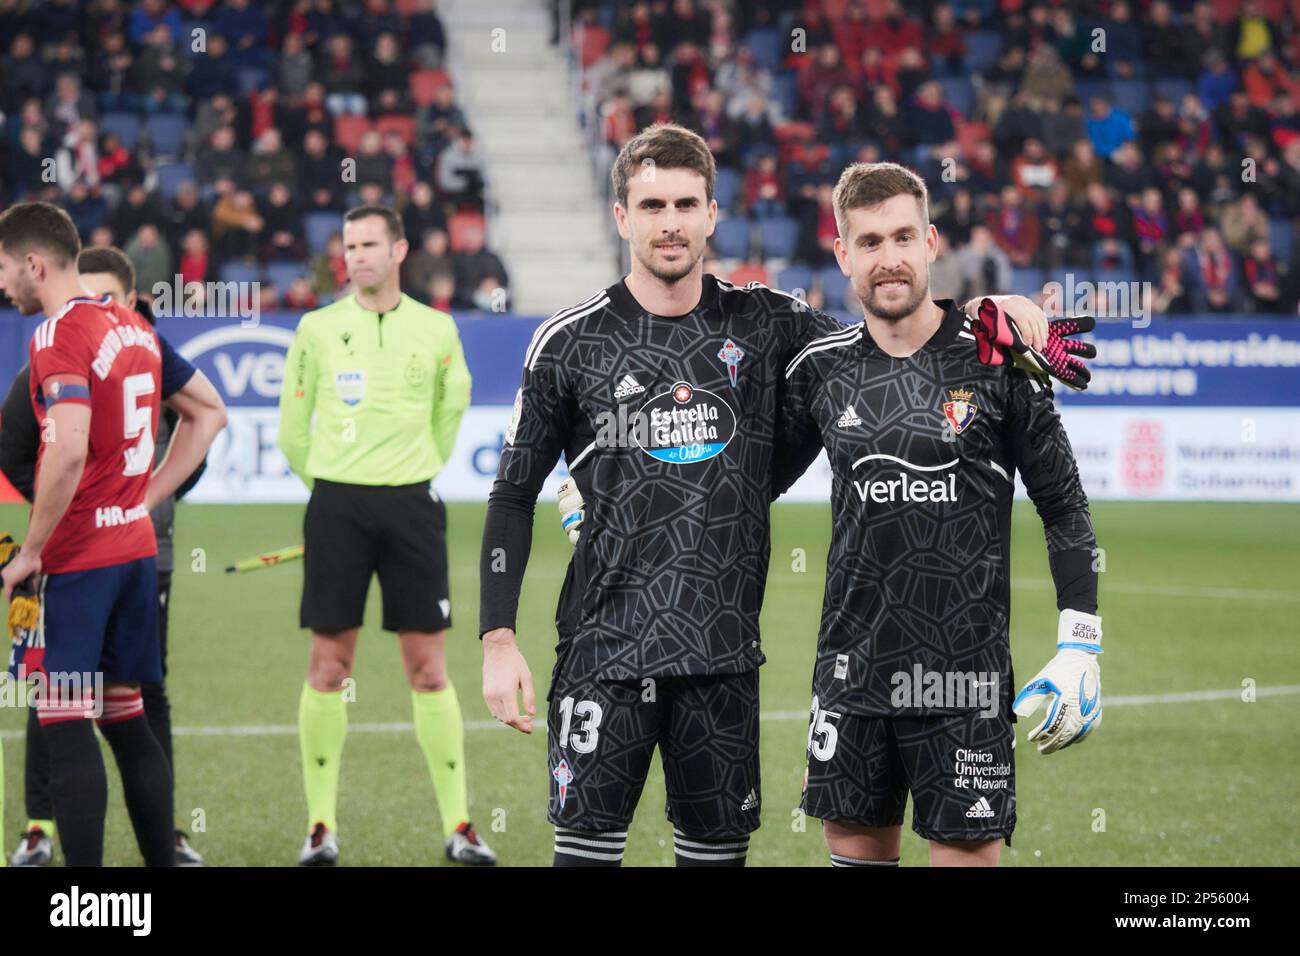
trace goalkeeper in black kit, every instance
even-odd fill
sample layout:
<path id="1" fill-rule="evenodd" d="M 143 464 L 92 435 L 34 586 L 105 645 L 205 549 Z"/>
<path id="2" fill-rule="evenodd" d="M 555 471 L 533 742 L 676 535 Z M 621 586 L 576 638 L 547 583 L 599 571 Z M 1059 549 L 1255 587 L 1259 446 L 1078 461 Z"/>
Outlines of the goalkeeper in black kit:
<path id="1" fill-rule="evenodd" d="M 809 341 L 843 327 L 793 296 L 755 284 L 740 289 L 703 271 L 702 258 L 718 212 L 713 196 L 714 161 L 703 138 L 677 125 L 653 125 L 625 145 L 613 168 L 616 223 L 631 252 L 632 274 L 540 324 L 530 344 L 485 523 L 480 569 L 485 701 L 496 718 L 529 734 L 536 709 L 531 673 L 515 642 L 516 618 L 538 491 L 562 454 L 587 507 L 555 617 L 559 637 L 547 718 L 550 793 L 548 818 L 555 827 L 556 866 L 618 866 L 623 860 L 628 828 L 657 748 L 662 756 L 677 865 L 742 866 L 760 817 L 758 668 L 763 662 L 758 623 L 767 572 L 778 394 L 784 368 Z"/>
<path id="2" fill-rule="evenodd" d="M 844 172 L 834 192 L 837 257 L 864 306 L 864 322 L 809 343 L 786 367 L 779 433 L 788 447 L 804 450 L 778 462 L 777 491 L 784 490 L 823 446 L 833 469 L 832 540 L 814 676 L 804 810 L 822 821 L 833 864 L 843 866 L 897 865 L 906 795 L 913 797 L 913 829 L 930 841 L 932 865 L 995 865 L 1016 824 L 1013 713 L 1026 717 L 1046 702 L 1047 718 L 1027 735 L 1046 754 L 1083 740 L 1101 721 L 1095 537 L 1075 461 L 1046 376 L 991 358 L 1000 344 L 1079 388 L 1088 378 L 1077 357 L 1094 354 L 1091 346 L 1063 337 L 1091 328 L 1091 319 L 1054 321 L 1048 344 L 1041 352 L 1022 347 L 995 302 L 983 302 L 973 320 L 948 300 L 931 301 L 928 270 L 938 247 L 924 182 L 902 166 L 858 163 Z M 1014 699 L 1009 635 L 1011 511 L 1017 470 L 1043 521 L 1060 616 L 1056 656 Z"/>

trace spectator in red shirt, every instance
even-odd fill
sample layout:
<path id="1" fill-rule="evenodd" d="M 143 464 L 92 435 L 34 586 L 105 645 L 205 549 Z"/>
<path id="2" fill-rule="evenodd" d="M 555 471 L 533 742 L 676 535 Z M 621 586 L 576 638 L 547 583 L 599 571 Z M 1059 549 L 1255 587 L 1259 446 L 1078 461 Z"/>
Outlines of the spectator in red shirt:
<path id="1" fill-rule="evenodd" d="M 779 217 L 785 214 L 785 207 L 782 182 L 779 175 L 777 157 L 769 152 L 760 156 L 754 166 L 746 173 L 744 186 L 745 198 L 745 207 L 749 215 L 759 219 Z"/>
<path id="2" fill-rule="evenodd" d="M 986 223 L 999 247 L 1003 249 L 1014 266 L 1024 268 L 1032 265 L 1039 248 L 1041 237 L 1041 229 L 1036 213 L 1023 203 L 1020 191 L 1014 186 L 1008 185 L 1002 189 L 1000 207 L 994 209 L 986 216 Z"/>

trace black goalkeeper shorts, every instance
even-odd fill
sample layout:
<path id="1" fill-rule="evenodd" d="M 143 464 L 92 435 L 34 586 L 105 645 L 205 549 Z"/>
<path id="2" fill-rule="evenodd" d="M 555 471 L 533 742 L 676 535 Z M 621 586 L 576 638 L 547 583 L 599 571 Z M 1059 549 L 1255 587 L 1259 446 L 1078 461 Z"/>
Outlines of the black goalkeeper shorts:
<path id="1" fill-rule="evenodd" d="M 944 842 L 1004 839 L 1009 846 L 1016 819 L 1014 768 L 1014 725 L 1004 707 L 994 716 L 979 712 L 931 717 L 840 715 L 813 708 L 807 774 L 801 807 L 808 815 L 822 820 L 876 827 L 901 826 L 908 792 L 913 799 L 913 830 L 923 838 Z"/>
<path id="2" fill-rule="evenodd" d="M 550 790 L 548 820 L 557 826 L 590 831 L 625 830 L 631 821 L 658 746 L 667 784 L 666 816 L 686 836 L 709 838 L 745 835 L 758 828 L 760 821 L 759 712 L 758 671 L 726 675 L 647 678 L 639 681 L 606 681 L 587 673 L 568 673 L 562 660 L 553 676 L 548 715 Z"/>
<path id="3" fill-rule="evenodd" d="M 452 626 L 447 558 L 445 505 L 433 496 L 428 482 L 397 486 L 366 486 L 316 480 L 304 516 L 304 584 L 299 625 L 319 632 L 332 633 L 362 626 L 371 577 L 378 572 L 383 606 L 382 628 L 389 631 L 437 632 Z"/>

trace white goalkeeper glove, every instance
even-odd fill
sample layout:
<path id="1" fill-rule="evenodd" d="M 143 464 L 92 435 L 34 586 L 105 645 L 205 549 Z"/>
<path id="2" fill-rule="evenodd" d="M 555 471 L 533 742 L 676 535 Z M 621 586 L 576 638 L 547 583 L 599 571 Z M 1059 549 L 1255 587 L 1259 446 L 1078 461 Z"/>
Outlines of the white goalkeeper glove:
<path id="1" fill-rule="evenodd" d="M 1045 700 L 1049 705 L 1045 719 L 1027 735 L 1030 742 L 1037 742 L 1039 753 L 1049 754 L 1081 741 L 1095 728 L 1101 724 L 1102 710 L 1098 656 L 1101 652 L 1101 620 L 1099 616 L 1069 609 L 1061 612 L 1058 627 L 1058 653 L 1019 693 L 1013 703 L 1013 711 L 1022 718 L 1033 714 Z"/>
<path id="2" fill-rule="evenodd" d="M 558 505 L 561 517 L 562 528 L 567 534 L 571 543 L 576 546 L 580 537 L 580 530 L 585 518 L 585 502 L 575 480 L 571 477 L 562 482 L 558 490 Z"/>

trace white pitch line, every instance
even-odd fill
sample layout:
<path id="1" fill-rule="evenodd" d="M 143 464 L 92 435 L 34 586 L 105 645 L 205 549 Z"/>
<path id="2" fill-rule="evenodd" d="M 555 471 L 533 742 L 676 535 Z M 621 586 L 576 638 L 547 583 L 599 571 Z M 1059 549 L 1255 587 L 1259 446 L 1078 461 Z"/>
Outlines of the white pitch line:
<path id="1" fill-rule="evenodd" d="M 1103 698 L 1103 704 L 1107 707 L 1189 703 L 1239 699 L 1243 688 L 1137 695 L 1117 695 Z M 173 728 L 174 736 L 217 737 L 227 736 L 238 737 L 285 736 L 298 735 L 297 724 L 273 724 L 269 725 L 245 725 L 178 727 Z M 361 723 L 348 725 L 348 733 L 386 733 L 409 732 L 414 729 L 414 724 L 403 722 L 388 723 Z M 1300 695 L 1300 685 L 1280 685 L 1255 688 L 1256 698 L 1276 697 Z M 808 720 L 808 710 L 764 711 L 759 718 L 764 721 Z M 494 720 L 471 720 L 464 723 L 465 729 L 471 731 L 503 729 L 504 725 Z M 24 736 L 23 730 L 0 731 L 0 739 L 18 739 Z M 534 735 L 544 731 L 546 723 L 540 718 L 535 722 Z"/>
<path id="2" fill-rule="evenodd" d="M 1269 589 L 1254 589 L 1205 586 L 1191 587 L 1152 585 L 1143 585 L 1129 582 L 1111 581 L 1108 575 L 1099 579 L 1099 587 L 1103 597 L 1108 593 L 1167 596 L 1173 597 L 1277 601 L 1300 603 L 1300 592 Z M 1046 579 L 1017 578 L 1012 581 L 1012 588 L 1055 589 L 1055 583 Z"/>

